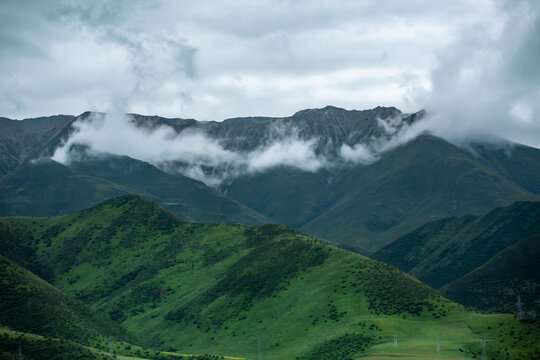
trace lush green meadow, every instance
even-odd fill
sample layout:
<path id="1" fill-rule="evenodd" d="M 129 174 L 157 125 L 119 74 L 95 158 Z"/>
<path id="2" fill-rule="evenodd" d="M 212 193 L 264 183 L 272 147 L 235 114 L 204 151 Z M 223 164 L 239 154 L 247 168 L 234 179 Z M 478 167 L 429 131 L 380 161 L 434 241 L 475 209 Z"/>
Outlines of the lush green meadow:
<path id="1" fill-rule="evenodd" d="M 330 245 L 286 227 L 277 225 L 247 227 L 238 225 L 189 223 L 136 196 L 123 196 L 74 214 L 51 218 L 14 218 L 0 220 L 0 248 L 5 256 L 40 275 L 64 293 L 126 331 L 126 342 L 117 346 L 117 353 L 144 358 L 159 356 L 178 358 L 175 354 L 209 354 L 250 359 L 258 359 L 259 338 L 262 359 L 340 359 L 405 357 L 412 358 L 480 358 L 481 338 L 487 338 L 488 359 L 530 359 L 539 356 L 540 325 L 516 320 L 510 315 L 480 315 L 452 302 L 419 281 L 391 266 Z M 108 333 L 103 332 L 86 346 L 102 351 L 108 348 Z M 440 336 L 440 354 L 436 352 L 436 336 Z M 394 348 L 393 335 L 398 336 L 398 348 Z M 129 344 L 141 345 L 151 350 L 144 350 Z M 12 328 L 15 323 L 4 323 Z"/>

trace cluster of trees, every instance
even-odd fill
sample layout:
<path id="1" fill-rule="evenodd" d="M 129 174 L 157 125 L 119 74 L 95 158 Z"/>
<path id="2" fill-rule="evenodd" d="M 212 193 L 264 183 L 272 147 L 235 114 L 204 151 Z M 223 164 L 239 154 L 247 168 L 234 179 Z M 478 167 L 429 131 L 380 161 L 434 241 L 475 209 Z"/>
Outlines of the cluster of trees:
<path id="1" fill-rule="evenodd" d="M 371 342 L 371 338 L 362 334 L 348 334 L 326 341 L 318 346 L 307 354 L 301 357 L 297 357 L 298 360 L 352 360 L 352 356 L 357 353 L 367 349 Z"/>

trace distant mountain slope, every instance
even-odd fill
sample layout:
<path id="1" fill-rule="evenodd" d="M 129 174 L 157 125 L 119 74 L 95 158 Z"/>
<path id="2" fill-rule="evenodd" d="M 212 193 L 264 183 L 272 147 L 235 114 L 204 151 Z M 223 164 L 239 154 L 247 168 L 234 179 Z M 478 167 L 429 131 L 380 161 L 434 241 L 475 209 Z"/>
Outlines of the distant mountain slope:
<path id="1" fill-rule="evenodd" d="M 400 356 L 428 356 L 436 350 L 423 349 L 426 339 L 432 341 L 434 330 L 445 339 L 443 357 L 466 359 L 480 352 L 479 336 L 503 336 L 505 341 L 515 343 L 507 357 L 529 356 L 540 349 L 525 332 L 534 337 L 540 328 L 515 321 L 508 316 L 483 317 L 467 311 L 413 278 L 390 266 L 320 242 L 293 229 L 277 225 L 250 227 L 227 224 L 204 224 L 188 223 L 137 196 L 126 195 L 73 214 L 52 218 L 31 219 L 25 218 L 0 219 L 6 228 L 0 251 L 35 253 L 35 262 L 50 272 L 56 286 L 90 305 L 93 309 L 106 314 L 153 346 L 179 352 L 228 354 L 249 358 L 257 357 L 257 337 L 261 339 L 261 349 L 265 357 L 284 359 L 343 359 L 367 355 L 380 357 L 390 351 L 393 334 L 409 334 Z M 501 355 L 507 350 L 495 343 L 491 353 Z M 13 249 L 13 238 L 19 238 L 20 249 Z M 31 235 L 20 237 L 21 228 Z M 507 335 L 511 325 L 515 331 Z"/>
<path id="2" fill-rule="evenodd" d="M 110 156 L 102 158 L 90 158 L 83 162 L 75 162 L 68 167 L 53 161 L 47 160 L 24 164 L 16 171 L 0 181 L 0 216 L 46 216 L 70 213 L 93 205 L 112 197 L 128 193 L 138 193 L 168 208 L 182 217 L 190 220 L 255 224 L 270 222 L 265 217 L 246 207 L 221 195 L 199 182 L 180 175 L 167 174 L 146 163 L 125 157 Z"/>
<path id="3" fill-rule="evenodd" d="M 480 214 L 499 206 L 508 205 L 518 200 L 536 200 L 538 197 L 500 175 L 467 152 L 439 138 L 424 135 L 383 155 L 380 160 L 369 166 L 358 166 L 336 178 L 332 186 L 332 205 L 318 216 L 301 226 L 302 230 L 310 234 L 335 241 L 344 246 L 375 251 L 396 238 L 431 220 L 448 216 L 471 213 Z"/>
<path id="4" fill-rule="evenodd" d="M 6 325 L 15 330 L 34 333 L 49 337 L 53 337 L 73 340 L 85 344 L 95 343 L 103 340 L 109 336 L 114 336 L 119 339 L 128 340 L 136 340 L 133 336 L 128 334 L 124 329 L 105 318 L 94 313 L 90 309 L 11 261 L 0 255 L 0 286 L 2 294 L 0 298 L 0 325 Z"/>
<path id="5" fill-rule="evenodd" d="M 374 254 L 374 258 L 396 266 L 432 286 L 441 289 L 448 295 L 484 310 L 510 310 L 517 295 L 522 290 L 529 304 L 534 303 L 540 294 L 539 289 L 537 265 L 540 259 L 536 250 L 526 250 L 539 246 L 540 222 L 540 202 L 519 202 L 510 206 L 496 209 L 482 216 L 466 216 L 458 218 L 448 218 L 429 223 L 418 228 L 383 248 Z M 528 309 L 538 311 L 536 303 Z M 482 295 L 483 300 L 474 297 Z M 480 283 L 473 283 L 483 278 Z M 530 267 L 535 267 L 535 272 Z"/>
<path id="6" fill-rule="evenodd" d="M 11 174 L 0 181 L 0 216 L 46 216 L 63 214 L 76 211 L 96 204 L 109 198 L 123 194 L 128 193 L 129 189 L 108 181 L 88 176 L 56 162 L 49 160 L 44 160 L 34 163 L 26 163 Z"/>
<path id="7" fill-rule="evenodd" d="M 465 150 L 436 137 L 424 135 L 382 154 L 379 160 L 369 165 L 345 161 L 339 154 L 343 146 L 365 145 L 376 148 L 394 137 L 399 130 L 422 119 L 424 112 L 405 114 L 393 107 L 380 107 L 361 111 L 327 107 L 320 109 L 306 109 L 288 117 L 277 118 L 257 117 L 228 119 L 222 122 L 163 118 L 155 116 L 129 115 L 133 124 L 150 130 L 168 125 L 177 132 L 188 131 L 200 132 L 227 151 L 233 151 L 239 157 L 264 148 L 276 141 L 292 138 L 312 144 L 316 155 L 325 159 L 325 166 L 314 172 L 300 170 L 292 166 L 277 166 L 262 170 L 242 172 L 229 171 L 229 163 L 201 166 L 199 170 L 214 180 L 223 176 L 225 180 L 215 190 L 175 173 L 191 166 L 182 158 L 155 164 L 158 168 L 133 159 L 112 156 L 84 157 L 84 161 L 73 161 L 68 170 L 56 166 L 58 179 L 54 179 L 51 168 L 43 178 L 51 182 L 39 180 L 41 169 L 31 170 L 30 154 L 17 166 L 18 170 L 0 181 L 0 215 L 55 215 L 74 211 L 126 192 L 137 193 L 168 208 L 183 218 L 196 221 L 252 224 L 281 223 L 364 254 L 369 254 L 426 222 L 449 216 L 478 215 L 497 207 L 523 200 L 540 200 L 540 150 L 514 144 L 498 145 L 472 144 Z M 65 141 L 74 129 L 71 123 L 105 115 L 87 112 L 75 118 L 52 117 L 24 120 L 37 128 L 49 129 L 36 142 L 34 157 L 52 154 L 57 146 Z M 4 119 L 2 125 L 16 128 L 20 122 Z M 50 206 L 42 199 L 47 196 L 52 200 Z M 88 189 L 87 194 L 75 190 Z"/>
<path id="8" fill-rule="evenodd" d="M 499 173 L 536 195 L 540 195 L 540 149 L 516 144 L 506 144 L 506 146 L 499 145 L 473 144 L 472 148 L 482 160 Z"/>
<path id="9" fill-rule="evenodd" d="M 5 118 L 0 118 L 0 179 L 11 173 L 27 160 L 35 157 L 39 155 L 51 141 L 59 136 L 64 128 L 68 126 L 74 121 L 75 117 L 67 115 L 56 115 L 58 116 L 43 117 L 16 121 Z"/>
<path id="10" fill-rule="evenodd" d="M 276 222 L 299 228 L 310 220 L 316 217 L 328 207 L 332 193 L 332 187 L 329 181 L 336 175 L 331 171 L 322 169 L 314 173 L 288 167 L 280 167 L 263 172 L 244 176 L 235 179 L 228 184 L 222 185 L 222 190 L 227 196 L 240 202 L 275 220 Z"/>
<path id="11" fill-rule="evenodd" d="M 90 158 L 83 161 L 76 161 L 71 164 L 70 168 L 92 177 L 115 183 L 127 188 L 133 193 L 139 194 L 157 203 L 185 219 L 194 221 L 211 222 L 224 222 L 248 224 L 259 224 L 271 222 L 271 220 L 244 205 L 222 195 L 202 183 L 179 174 L 166 173 L 147 163 L 127 157 L 113 156 L 109 156 L 101 158 Z"/>
<path id="12" fill-rule="evenodd" d="M 540 314 L 540 273 L 539 269 L 540 259 L 540 233 L 527 239 L 511 245 L 474 270 L 442 287 L 441 291 L 447 296 L 464 305 L 490 312 L 517 313 L 517 296 L 519 295 L 523 303 L 523 308 L 526 314 L 538 318 Z"/>
<path id="13" fill-rule="evenodd" d="M 302 139 L 316 139 L 317 152 L 336 157 L 342 144 L 354 145 L 359 142 L 369 142 L 389 135 L 382 121 L 389 121 L 399 118 L 403 120 L 395 124 L 396 128 L 412 123 L 422 116 L 423 112 L 407 115 L 392 107 L 379 107 L 364 111 L 346 110 L 328 106 L 322 109 L 312 109 L 300 111 L 290 117 L 278 118 L 234 118 L 219 122 L 200 122 L 188 119 L 168 119 L 155 116 L 132 115 L 132 120 L 136 125 L 152 129 L 166 124 L 179 132 L 187 129 L 200 131 L 217 140 L 227 149 L 241 152 L 254 150 L 284 136 L 297 136 Z M 304 179 L 312 178 L 318 183 L 328 181 L 327 177 L 321 178 L 310 173 L 296 172 L 299 176 L 289 195 L 300 195 L 297 202 L 286 207 L 292 211 L 283 213 L 284 205 L 269 202 L 267 210 L 264 205 L 259 208 L 267 211 L 265 216 L 222 197 L 214 197 L 207 191 L 188 189 L 200 187 L 200 185 L 183 188 L 189 181 L 179 180 L 181 176 L 160 173 L 154 168 L 121 164 L 118 158 L 107 160 L 101 158 L 86 165 L 80 162 L 72 164 L 71 168 L 87 175 L 107 180 L 113 187 L 128 188 L 168 207 L 182 217 L 199 221 L 222 221 L 252 224 L 276 221 L 299 226 L 318 214 L 318 210 L 324 205 L 326 196 L 323 190 L 317 188 L 315 192 L 297 190 Z M 32 196 L 25 193 L 26 188 L 3 187 L 0 182 L 0 188 L 6 194 L 3 215 L 53 215 L 81 209 L 80 202 L 88 206 L 96 204 L 79 198 L 73 193 L 69 193 L 74 202 L 60 209 L 55 206 L 47 209 L 38 204 L 41 210 L 29 209 L 26 200 Z M 33 157 L 52 154 L 55 147 L 62 143 L 72 131 L 72 122 L 85 120 L 96 113 L 86 112 L 77 117 L 69 117 L 61 129 L 55 132 L 56 137 L 40 142 L 41 153 L 35 153 Z M 222 187 L 221 192 L 239 195 L 242 191 L 242 180 L 230 188 Z M 235 200 L 241 200 L 248 208 L 261 202 L 248 196 L 238 196 Z M 54 121 L 56 117 L 31 119 L 23 121 L 43 125 Z M 5 119 L 6 126 L 20 127 L 23 122 Z M 279 179 L 276 183 L 276 193 L 270 196 L 282 197 Z M 137 176 L 125 173 L 137 168 Z M 110 191 L 106 191 L 99 200 L 106 198 Z M 11 182 L 20 182 L 15 175 Z M 268 194 L 269 188 L 260 191 Z M 308 201 L 309 205 L 303 205 L 304 199 Z M 59 198 L 67 194 L 58 193 Z M 43 192 L 51 192 L 50 187 Z M 127 169 L 118 169 L 125 165 Z M 299 212 L 296 204 L 302 208 Z M 217 169 L 206 169 L 213 172 Z M 178 190 L 179 183 L 183 187 Z M 209 208 L 203 207 L 212 204 Z"/>

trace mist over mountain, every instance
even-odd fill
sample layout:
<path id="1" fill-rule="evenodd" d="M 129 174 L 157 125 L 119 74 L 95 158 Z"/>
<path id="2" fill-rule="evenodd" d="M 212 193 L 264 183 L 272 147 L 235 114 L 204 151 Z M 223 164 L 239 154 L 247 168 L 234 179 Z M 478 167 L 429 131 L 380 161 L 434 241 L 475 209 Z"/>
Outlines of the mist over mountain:
<path id="1" fill-rule="evenodd" d="M 59 116 L 53 116 L 15 121 L 5 118 L 0 118 L 0 178 L 4 177 L 26 161 L 39 155 L 47 144 L 58 137 L 62 130 L 70 125 L 76 117 L 72 116 L 57 115 Z"/>
<path id="2" fill-rule="evenodd" d="M 212 186 L 218 186 L 224 181 L 229 181 L 242 175 L 260 173 L 280 166 L 284 166 L 314 173 L 321 169 L 336 169 L 348 163 L 368 164 L 377 160 L 382 152 L 398 144 L 402 133 L 412 124 L 423 116 L 423 112 L 404 114 L 396 108 L 378 108 L 362 111 L 346 110 L 328 106 L 322 109 L 301 110 L 292 116 L 284 118 L 271 118 L 257 117 L 228 119 L 222 122 L 201 122 L 194 120 L 148 117 L 137 115 L 86 113 L 78 117 L 72 125 L 73 131 L 54 152 L 52 159 L 67 164 L 81 155 L 81 148 L 87 154 L 106 154 L 123 155 L 149 162 L 167 171 L 178 172 Z"/>
<path id="3" fill-rule="evenodd" d="M 218 221 L 254 224 L 273 222 L 289 225 L 362 253 L 370 253 L 428 221 L 448 216 L 479 215 L 494 208 L 525 200 L 538 201 L 540 193 L 540 150 L 502 140 L 470 141 L 454 144 L 434 135 L 414 132 L 428 115 L 422 111 L 407 115 L 395 108 L 379 107 L 365 111 L 347 110 L 329 106 L 322 109 L 307 109 L 285 118 L 237 118 L 214 122 L 135 115 L 121 115 L 87 112 L 64 121 L 30 120 L 24 121 L 44 121 L 42 140 L 35 143 L 33 156 L 23 154 L 22 146 L 5 146 L 12 158 L 27 156 L 21 165 L 14 164 L 10 174 L 1 179 L 0 213 L 7 215 L 55 215 L 77 210 L 114 196 L 126 193 L 137 193 L 164 206 L 184 218 L 199 221 Z M 49 132 L 57 136 L 44 136 Z"/>

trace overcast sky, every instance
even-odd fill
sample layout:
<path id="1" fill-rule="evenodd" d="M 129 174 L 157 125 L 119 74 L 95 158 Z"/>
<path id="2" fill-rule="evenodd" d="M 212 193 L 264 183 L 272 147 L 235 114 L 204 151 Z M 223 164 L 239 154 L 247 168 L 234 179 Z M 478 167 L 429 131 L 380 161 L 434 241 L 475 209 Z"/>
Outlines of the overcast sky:
<path id="1" fill-rule="evenodd" d="M 463 133 L 489 131 L 494 135 L 508 135 L 514 140 L 540 147 L 539 105 L 540 101 L 540 34 L 538 1 L 434 0 L 320 1 L 315 0 L 221 1 L 144 0 L 134 1 L 83 1 L 51 0 L 47 1 L 1 0 L 0 8 L 0 116 L 19 118 L 56 114 L 79 114 L 86 110 L 131 112 L 208 120 L 222 120 L 229 117 L 254 115 L 287 116 L 301 109 L 331 105 L 352 109 L 363 109 L 378 106 L 395 106 L 407 112 L 426 108 L 434 114 L 432 128 L 441 132 L 453 132 L 459 121 Z"/>

